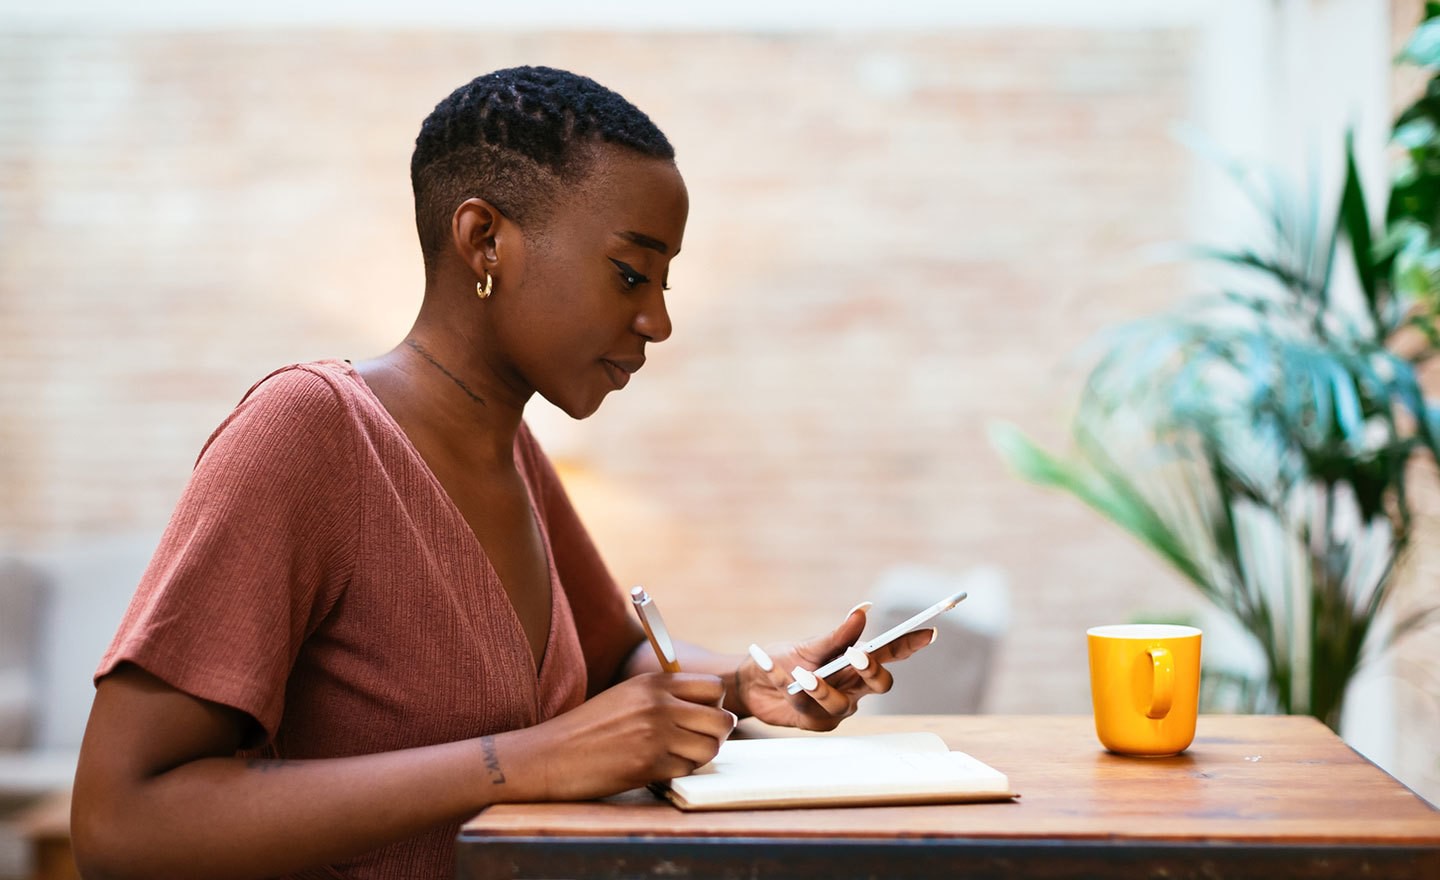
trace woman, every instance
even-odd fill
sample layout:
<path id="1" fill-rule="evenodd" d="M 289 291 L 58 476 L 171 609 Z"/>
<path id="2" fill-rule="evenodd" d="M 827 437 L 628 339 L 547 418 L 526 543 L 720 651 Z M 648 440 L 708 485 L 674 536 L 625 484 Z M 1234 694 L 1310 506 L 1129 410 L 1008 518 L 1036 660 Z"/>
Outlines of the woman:
<path id="1" fill-rule="evenodd" d="M 905 657 L 933 638 L 926 630 L 881 649 L 864 668 L 825 682 L 804 674 L 857 640 L 865 622 L 861 607 L 821 639 L 740 657 L 681 648 L 682 674 L 663 673 L 522 417 L 523 406 L 537 392 L 574 418 L 585 418 L 644 365 L 646 347 L 671 335 L 664 294 L 668 265 L 681 248 L 689 201 L 668 140 L 639 109 L 586 77 L 544 68 L 517 68 L 481 76 L 443 100 L 421 126 L 411 168 L 426 284 L 418 319 L 401 344 L 375 360 L 292 365 L 261 380 L 210 438 L 112 646 L 102 661 L 74 790 L 73 839 L 79 864 L 90 877 L 256 877 L 435 878 L 452 876 L 452 840 L 460 821 L 495 802 L 593 798 L 685 774 L 709 760 L 742 714 L 807 729 L 833 729 L 861 696 L 891 686 L 884 662 Z M 792 697 L 784 692 L 797 665 L 810 689 Z"/>

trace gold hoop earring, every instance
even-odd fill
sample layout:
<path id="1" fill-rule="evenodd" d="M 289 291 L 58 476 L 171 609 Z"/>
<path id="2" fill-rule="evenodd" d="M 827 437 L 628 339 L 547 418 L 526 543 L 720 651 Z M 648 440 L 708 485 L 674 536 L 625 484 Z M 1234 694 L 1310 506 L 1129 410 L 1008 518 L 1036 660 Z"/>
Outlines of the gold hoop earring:
<path id="1" fill-rule="evenodd" d="M 486 272 L 484 283 L 477 281 L 476 288 L 477 296 L 482 299 L 490 297 L 493 292 L 493 276 Z"/>

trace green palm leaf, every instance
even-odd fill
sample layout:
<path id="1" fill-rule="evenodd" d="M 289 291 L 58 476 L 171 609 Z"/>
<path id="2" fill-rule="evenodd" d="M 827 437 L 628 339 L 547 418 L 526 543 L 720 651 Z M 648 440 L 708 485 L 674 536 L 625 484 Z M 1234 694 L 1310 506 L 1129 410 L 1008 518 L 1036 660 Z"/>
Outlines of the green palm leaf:
<path id="1" fill-rule="evenodd" d="M 1372 227 L 1351 136 L 1347 136 L 1338 207 L 1329 222 L 1321 222 L 1318 186 L 1297 190 L 1278 174 L 1254 171 L 1222 157 L 1218 164 L 1252 200 L 1266 222 L 1269 240 L 1258 246 L 1194 249 L 1191 255 L 1241 269 L 1244 283 L 1106 332 L 1071 423 L 1072 449 L 1063 457 L 1040 448 L 1012 424 L 991 425 L 991 443 L 1016 472 L 1029 481 L 1069 493 L 1141 541 L 1250 633 L 1265 660 L 1263 682 L 1225 669 L 1218 684 L 1246 705 L 1313 714 L 1336 726 L 1346 686 L 1377 637 L 1409 539 L 1412 520 L 1406 466 L 1416 453 L 1440 463 L 1440 408 L 1424 398 L 1415 366 L 1440 350 L 1440 132 L 1440 79 L 1437 74 L 1421 98 L 1399 117 L 1395 141 L 1407 153 L 1394 181 L 1381 234 Z M 1440 71 L 1440 3 L 1428 3 L 1426 19 L 1402 57 Z M 1409 611 L 1388 631 L 1393 639 L 1440 621 L 1440 608 Z M 1397 329 L 1416 328 L 1425 345 L 1403 357 L 1388 347 Z M 1333 294 L 1351 272 L 1364 306 L 1359 312 Z"/>

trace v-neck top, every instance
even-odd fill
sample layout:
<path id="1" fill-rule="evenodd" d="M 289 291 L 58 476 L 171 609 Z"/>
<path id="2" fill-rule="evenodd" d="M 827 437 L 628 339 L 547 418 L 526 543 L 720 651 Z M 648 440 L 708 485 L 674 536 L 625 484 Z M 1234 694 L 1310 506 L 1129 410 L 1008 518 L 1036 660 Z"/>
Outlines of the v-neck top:
<path id="1" fill-rule="evenodd" d="M 612 681 L 641 636 L 622 594 L 601 561 L 543 451 L 523 424 L 515 442 L 515 461 L 530 494 L 549 565 L 551 597 L 549 633 L 539 669 L 521 623 L 479 540 L 403 431 L 348 362 L 326 361 L 282 367 L 256 384 L 209 439 L 96 678 L 128 660 L 188 694 L 236 708 L 256 720 L 255 746 L 265 754 L 298 759 L 374 753 L 451 741 L 527 727 L 569 710 Z M 370 878 L 450 877 L 455 827 L 447 827 L 311 876 Z"/>

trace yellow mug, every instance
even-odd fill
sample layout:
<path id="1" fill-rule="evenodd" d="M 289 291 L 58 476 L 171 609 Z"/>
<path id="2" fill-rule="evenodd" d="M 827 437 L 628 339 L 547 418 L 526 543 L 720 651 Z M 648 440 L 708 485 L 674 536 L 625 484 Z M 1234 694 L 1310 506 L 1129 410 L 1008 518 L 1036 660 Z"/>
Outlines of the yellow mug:
<path id="1" fill-rule="evenodd" d="M 1092 627 L 1087 632 L 1092 699 L 1097 737 L 1111 752 L 1139 756 L 1167 756 L 1183 752 L 1193 741 L 1197 716 L 1201 653 L 1201 630 L 1194 627 L 1158 624 L 1133 624 Z"/>

